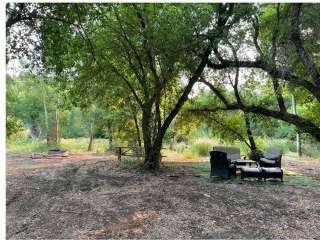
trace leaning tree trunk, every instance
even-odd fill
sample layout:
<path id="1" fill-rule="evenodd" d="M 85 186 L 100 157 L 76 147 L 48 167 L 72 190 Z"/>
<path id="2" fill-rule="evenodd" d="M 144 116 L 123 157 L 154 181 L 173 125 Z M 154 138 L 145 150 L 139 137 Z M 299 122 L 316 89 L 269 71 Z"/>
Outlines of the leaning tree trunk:
<path id="1" fill-rule="evenodd" d="M 250 119 L 249 118 L 247 114 L 245 114 L 245 121 L 246 129 L 250 145 L 250 150 L 252 151 L 256 151 L 257 149 L 254 139 L 251 129 Z"/>
<path id="2" fill-rule="evenodd" d="M 249 142 L 250 149 L 249 158 L 252 160 L 259 161 L 262 156 L 262 152 L 257 148 L 253 135 L 251 130 L 251 126 L 250 119 L 247 113 L 244 113 L 246 129 L 247 134 Z"/>

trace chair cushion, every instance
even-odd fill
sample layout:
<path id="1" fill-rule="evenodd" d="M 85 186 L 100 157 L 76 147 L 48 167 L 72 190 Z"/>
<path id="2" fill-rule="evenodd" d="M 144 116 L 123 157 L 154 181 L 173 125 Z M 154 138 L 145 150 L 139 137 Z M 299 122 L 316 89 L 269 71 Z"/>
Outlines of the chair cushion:
<path id="1" fill-rule="evenodd" d="M 281 170 L 283 169 L 274 167 L 272 168 L 261 168 L 263 172 L 270 173 L 280 173 L 283 171 Z"/>
<path id="2" fill-rule="evenodd" d="M 262 158 L 259 160 L 268 164 L 274 164 L 277 162 L 275 160 L 271 160 L 264 158 Z"/>
<path id="3" fill-rule="evenodd" d="M 240 154 L 227 154 L 227 158 L 231 160 L 232 161 L 237 160 L 241 160 L 241 158 Z"/>
<path id="4" fill-rule="evenodd" d="M 260 173 L 261 171 L 261 169 L 260 168 L 250 167 L 241 167 L 241 171 L 245 172 L 256 173 Z"/>

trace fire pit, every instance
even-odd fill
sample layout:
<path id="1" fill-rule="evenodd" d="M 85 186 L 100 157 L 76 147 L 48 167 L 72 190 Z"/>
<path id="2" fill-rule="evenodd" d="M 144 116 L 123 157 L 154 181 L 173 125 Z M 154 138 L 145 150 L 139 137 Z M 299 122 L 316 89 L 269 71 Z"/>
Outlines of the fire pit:
<path id="1" fill-rule="evenodd" d="M 68 157 L 69 155 L 67 150 L 55 149 L 50 149 L 52 150 L 48 150 L 48 154 L 47 157 Z"/>
<path id="2" fill-rule="evenodd" d="M 31 158 L 35 159 L 46 158 L 58 158 L 69 157 L 69 154 L 67 150 L 55 149 L 50 149 L 47 154 L 33 154 L 32 153 Z"/>

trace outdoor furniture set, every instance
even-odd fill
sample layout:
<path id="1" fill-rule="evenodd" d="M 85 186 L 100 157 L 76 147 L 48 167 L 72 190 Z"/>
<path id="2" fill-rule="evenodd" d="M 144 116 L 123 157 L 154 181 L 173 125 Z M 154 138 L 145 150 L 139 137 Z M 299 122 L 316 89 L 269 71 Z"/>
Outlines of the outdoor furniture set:
<path id="1" fill-rule="evenodd" d="M 266 154 L 262 157 L 258 161 L 248 160 L 243 156 L 240 155 L 240 149 L 235 147 L 215 146 L 210 153 L 211 172 L 211 176 L 218 176 L 226 178 L 230 178 L 232 176 L 236 176 L 237 170 L 240 170 L 240 175 L 241 179 L 252 177 L 257 178 L 258 180 L 270 178 L 280 178 L 283 182 L 283 171 L 281 168 L 281 161 L 282 155 L 280 150 L 273 148 L 268 148 Z"/>

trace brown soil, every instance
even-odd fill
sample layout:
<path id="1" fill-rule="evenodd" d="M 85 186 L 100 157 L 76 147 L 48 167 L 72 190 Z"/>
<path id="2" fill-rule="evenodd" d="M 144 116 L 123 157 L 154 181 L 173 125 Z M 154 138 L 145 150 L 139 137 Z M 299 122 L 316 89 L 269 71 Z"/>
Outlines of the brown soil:
<path id="1" fill-rule="evenodd" d="M 165 165 L 161 173 L 148 173 L 133 169 L 123 169 L 118 166 L 113 156 L 102 154 L 91 154 L 89 155 L 73 155 L 66 159 L 41 160 L 18 156 L 7 156 L 7 239 L 14 239 L 64 239 L 141 238 L 186 239 L 195 238 L 224 239 L 228 238 L 257 239 L 294 239 L 299 238 L 320 239 L 320 187 L 293 186 L 282 184 L 256 184 L 232 182 L 210 182 L 196 176 L 190 167 Z M 320 161 L 296 161 L 284 160 L 285 169 L 319 179 Z"/>

